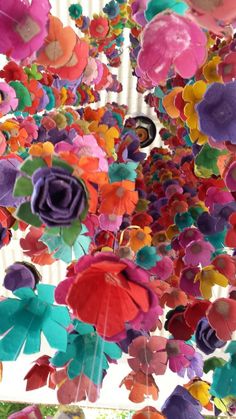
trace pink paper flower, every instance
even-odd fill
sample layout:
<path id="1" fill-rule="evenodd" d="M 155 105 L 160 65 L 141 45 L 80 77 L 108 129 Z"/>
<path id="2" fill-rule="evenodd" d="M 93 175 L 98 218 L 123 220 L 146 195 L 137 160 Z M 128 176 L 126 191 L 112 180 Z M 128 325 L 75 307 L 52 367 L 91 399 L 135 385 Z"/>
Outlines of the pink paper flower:
<path id="1" fill-rule="evenodd" d="M 0 104 L 0 115 L 5 115 L 10 112 L 15 110 L 17 108 L 18 104 L 18 99 L 16 98 L 16 94 L 14 89 L 11 86 L 4 82 L 0 82 L 0 95 L 1 99 Z"/>
<path id="2" fill-rule="evenodd" d="M 44 39 L 47 35 L 47 27 L 48 17 L 51 6 L 48 0 L 41 0 L 39 3 L 38 0 L 33 0 L 30 2 L 27 0 L 9 0 L 7 1 L 1 1 L 1 8 L 0 21 L 1 33 L 5 35 L 0 37 L 0 53 L 7 54 L 16 60 L 20 60 L 29 57 L 43 45 Z"/>
<path id="3" fill-rule="evenodd" d="M 202 266 L 206 266 L 210 264 L 211 260 L 212 253 L 213 253 L 215 249 L 214 248 L 210 243 L 203 240 L 197 240 L 189 243 L 186 248 L 185 253 L 183 260 L 186 265 L 195 266 L 201 264 Z"/>
<path id="4" fill-rule="evenodd" d="M 79 136 L 79 135 L 74 138 L 73 143 L 76 147 L 76 154 L 80 157 L 95 157 L 99 159 L 99 170 L 107 172 L 108 170 L 108 164 L 105 151 L 99 146 L 96 139 L 93 135 L 89 134 L 90 135 Z"/>
<path id="5" fill-rule="evenodd" d="M 179 285 L 181 289 L 189 295 L 195 296 L 197 297 L 201 297 L 200 286 L 200 285 L 199 281 L 195 282 L 194 281 L 194 280 L 196 276 L 200 271 L 200 269 L 196 267 L 188 267 L 184 269 L 183 269 L 181 273 L 180 279 L 180 283 Z"/>
<path id="6" fill-rule="evenodd" d="M 190 360 L 194 355 L 195 351 L 193 347 L 180 340 L 169 339 L 166 346 L 167 356 L 168 354 L 169 368 L 174 372 L 178 372 L 182 370 L 183 368 L 187 368 L 190 364 Z"/>
<path id="7" fill-rule="evenodd" d="M 142 26 L 145 26 L 147 22 L 146 18 L 145 17 L 145 13 L 144 13 L 147 7 L 148 0 L 134 0 L 131 5 L 132 17 L 135 22 Z"/>
<path id="8" fill-rule="evenodd" d="M 99 217 L 99 221 L 100 227 L 102 230 L 106 230 L 114 232 L 118 230 L 122 222 L 123 218 L 123 216 L 118 216 L 114 214 L 109 215 L 105 214 L 101 214 Z"/>
<path id="9" fill-rule="evenodd" d="M 185 249 L 186 247 L 190 242 L 203 239 L 203 236 L 199 230 L 195 228 L 189 227 L 191 228 L 186 228 L 180 233 L 179 238 L 179 242 L 181 246 Z"/>
<path id="10" fill-rule="evenodd" d="M 154 374 L 162 375 L 165 373 L 167 365 L 167 358 L 166 347 L 167 339 L 163 337 L 157 336 L 153 336 L 149 338 L 145 336 L 140 336 L 133 340 L 129 347 L 129 355 L 133 357 L 128 359 L 128 363 L 131 368 L 136 372 L 140 370 L 146 374 Z"/>
<path id="11" fill-rule="evenodd" d="M 220 205 L 226 204 L 232 202 L 232 196 L 230 192 L 222 190 L 216 187 L 209 187 L 206 194 L 205 204 L 209 207 L 210 211 L 213 211 L 214 209 L 214 205 L 217 204 L 222 204 Z"/>
<path id="12" fill-rule="evenodd" d="M 220 62 L 218 67 L 219 73 L 222 77 L 224 82 L 231 82 L 233 78 L 234 80 L 236 77 L 236 52 L 231 52 L 225 56 L 223 61 L 221 63 Z"/>
<path id="13" fill-rule="evenodd" d="M 94 81 L 98 76 L 98 68 L 96 60 L 92 57 L 88 57 L 88 62 L 83 74 L 82 82 L 89 86 L 94 83 Z"/>
<path id="14" fill-rule="evenodd" d="M 153 86 L 157 85 L 164 81 L 168 78 L 168 74 L 172 66 L 181 77 L 186 78 L 191 78 L 196 73 L 197 69 L 203 65 L 206 59 L 207 53 L 206 44 L 207 46 L 207 38 L 201 29 L 191 20 L 184 16 L 179 16 L 173 13 L 159 14 L 152 19 L 145 27 L 142 38 L 141 49 L 138 56 L 138 71 L 142 79 L 152 81 Z"/>
<path id="15" fill-rule="evenodd" d="M 161 260 L 157 262 L 155 267 L 153 267 L 150 271 L 151 273 L 157 276 L 157 278 L 163 281 L 167 280 L 173 273 L 174 265 L 173 267 L 173 262 L 168 256 L 164 256 Z"/>

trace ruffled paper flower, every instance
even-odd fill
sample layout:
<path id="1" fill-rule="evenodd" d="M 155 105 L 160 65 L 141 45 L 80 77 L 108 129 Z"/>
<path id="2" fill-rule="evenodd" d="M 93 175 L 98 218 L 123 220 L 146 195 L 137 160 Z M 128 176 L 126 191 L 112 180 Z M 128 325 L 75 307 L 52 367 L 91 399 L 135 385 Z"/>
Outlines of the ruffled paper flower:
<path id="1" fill-rule="evenodd" d="M 55 386 L 52 381 L 51 376 L 55 369 L 50 363 L 50 357 L 46 355 L 44 355 L 40 357 L 35 361 L 33 366 L 28 372 L 24 378 L 24 380 L 27 380 L 26 389 L 26 391 L 29 391 L 37 389 L 46 386 L 47 384 L 49 388 L 53 389 L 56 387 Z"/>
<path id="2" fill-rule="evenodd" d="M 200 80 L 191 85 L 192 84 L 187 84 L 184 88 L 182 95 L 183 98 L 185 102 L 187 102 L 184 108 L 184 113 L 187 118 L 186 123 L 190 129 L 198 129 L 198 116 L 195 108 L 196 104 L 200 102 L 202 98 L 206 91 L 207 87 L 206 83 L 204 81 Z"/>
<path id="3" fill-rule="evenodd" d="M 156 248 L 151 246 L 145 246 L 138 250 L 136 257 L 136 263 L 141 267 L 145 269 L 149 269 L 153 268 L 156 264 L 157 260 L 159 259 L 156 252 Z"/>
<path id="4" fill-rule="evenodd" d="M 186 265 L 195 266 L 199 265 L 199 263 L 203 266 L 205 266 L 209 264 L 211 260 L 212 254 L 214 252 L 214 248 L 210 243 L 200 239 L 200 240 L 193 241 L 188 244 L 185 250 L 185 255 L 183 259 Z"/>
<path id="5" fill-rule="evenodd" d="M 187 5 L 183 2 L 179 0 L 166 0 L 159 3 L 158 2 L 157 4 L 155 0 L 149 0 L 145 11 L 145 16 L 148 21 L 152 20 L 154 16 L 166 10 L 166 9 L 170 9 L 174 11 L 174 12 L 178 14 L 183 15 L 187 8 Z"/>
<path id="6" fill-rule="evenodd" d="M 195 267 L 188 267 L 182 270 L 181 273 L 179 287 L 189 295 L 195 296 L 196 297 L 200 297 L 201 295 L 200 289 L 200 285 L 199 281 L 194 281 L 196 276 L 199 272 L 199 268 L 194 266 Z"/>
<path id="7" fill-rule="evenodd" d="M 134 186 L 133 182 L 129 181 L 122 181 L 120 182 L 115 182 L 111 184 L 107 184 L 101 187 L 100 194 L 101 198 L 100 213 L 108 214 L 123 215 L 126 213 L 128 214 L 132 214 L 138 201 L 138 193 L 134 190 Z"/>
<path id="8" fill-rule="evenodd" d="M 180 340 L 169 339 L 167 343 L 166 348 L 167 353 L 168 357 L 169 367 L 173 372 L 178 372 L 184 368 L 188 367 L 190 363 L 189 358 L 193 356 L 195 352 L 194 348 L 191 346 Z"/>
<path id="9" fill-rule="evenodd" d="M 18 104 L 18 99 L 16 98 L 16 94 L 13 88 L 9 85 L 7 83 L 1 82 L 0 85 L 0 98 L 1 96 L 0 105 L 0 115 L 5 115 L 10 112 L 14 111 L 17 108 Z"/>
<path id="10" fill-rule="evenodd" d="M 172 13 L 167 14 L 161 14 L 154 17 L 146 26 L 143 33 L 141 48 L 138 57 L 138 66 L 136 72 L 145 80 L 155 86 L 165 81 L 172 66 L 174 66 L 176 72 L 184 78 L 189 78 L 193 76 L 198 68 L 203 65 L 206 57 L 206 44 L 207 40 L 205 35 L 201 29 L 193 22 L 186 17 L 179 16 Z M 171 45 L 169 40 L 171 37 Z"/>
<path id="11" fill-rule="evenodd" d="M 31 261 L 42 266 L 45 265 L 50 265 L 55 262 L 56 259 L 52 257 L 52 254 L 50 254 L 47 247 L 40 239 L 42 237 L 44 230 L 40 228 L 30 227 L 29 231 L 28 232 L 25 237 L 20 239 L 20 245 L 23 251 L 26 256 L 30 257 Z"/>
<path id="12" fill-rule="evenodd" d="M 112 231 L 113 232 L 118 231 L 121 225 L 123 218 L 124 217 L 112 214 L 101 214 L 99 217 L 99 224 L 101 229 L 104 230 Z"/>
<path id="13" fill-rule="evenodd" d="M 200 290 L 203 298 L 208 299 L 212 298 L 212 288 L 214 285 L 218 285 L 222 287 L 227 287 L 228 285 L 228 279 L 223 275 L 217 271 L 216 271 L 212 265 L 208 266 L 206 266 L 202 268 L 202 269 L 195 277 L 194 282 L 200 281 Z"/>
<path id="14" fill-rule="evenodd" d="M 198 377 L 202 377 L 203 373 L 203 368 L 204 364 L 203 357 L 200 353 L 196 352 L 195 352 L 194 356 L 189 358 L 190 362 L 190 365 L 182 370 L 178 372 L 178 375 L 182 377 L 184 377 L 187 370 L 187 375 L 190 380 L 197 376 Z"/>
<path id="15" fill-rule="evenodd" d="M 185 386 L 191 395 L 197 400 L 198 400 L 201 405 L 202 406 L 206 408 L 209 406 L 210 401 L 211 397 L 210 390 L 210 384 L 202 380 L 198 379 L 194 379 L 193 381 L 185 385 Z"/>
<path id="16" fill-rule="evenodd" d="M 93 38 L 98 39 L 100 39 L 105 38 L 109 31 L 109 24 L 108 20 L 105 17 L 99 16 L 91 20 L 89 28 L 90 34 Z"/>
<path id="17" fill-rule="evenodd" d="M 154 336 L 148 338 L 144 336 L 140 336 L 134 339 L 129 347 L 129 355 L 133 358 L 129 358 L 128 361 L 129 366 L 136 372 L 140 370 L 146 374 L 153 374 L 162 375 L 165 373 L 167 366 L 167 354 L 165 349 L 167 340 L 166 338 Z"/>
<path id="18" fill-rule="evenodd" d="M 221 60 L 222 59 L 218 56 L 214 56 L 203 68 L 203 74 L 205 78 L 208 83 L 218 82 L 222 82 L 222 78 L 221 77 L 219 73 L 218 75 L 218 66 Z"/>

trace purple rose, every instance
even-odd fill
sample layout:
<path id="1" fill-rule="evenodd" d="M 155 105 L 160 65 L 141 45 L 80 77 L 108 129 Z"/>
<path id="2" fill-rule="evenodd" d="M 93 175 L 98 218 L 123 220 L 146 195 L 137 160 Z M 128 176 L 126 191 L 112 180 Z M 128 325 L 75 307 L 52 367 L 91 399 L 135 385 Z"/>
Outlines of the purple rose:
<path id="1" fill-rule="evenodd" d="M 236 81 L 224 84 L 218 83 L 212 83 L 206 92 L 203 99 L 196 107 L 199 117 L 200 129 L 203 133 L 213 138 L 217 142 L 223 142 L 227 140 L 236 145 Z"/>
<path id="2" fill-rule="evenodd" d="M 53 167 L 51 168 L 40 168 L 32 175 L 32 180 L 34 188 L 31 200 L 31 208 L 33 213 L 37 214 L 44 224 L 50 227 L 59 226 L 70 226 L 73 221 L 79 219 L 85 213 L 87 206 L 87 196 L 85 188 L 82 182 L 78 179 L 70 174 L 65 168 Z"/>
<path id="3" fill-rule="evenodd" d="M 32 264 L 24 262 L 16 262 L 10 266 L 6 269 L 6 273 L 3 284 L 5 288 L 9 290 L 14 291 L 19 288 L 28 287 L 34 289 L 37 284 L 41 278 L 40 274 Z"/>
<path id="4" fill-rule="evenodd" d="M 221 348 L 227 343 L 217 338 L 215 330 L 210 326 L 207 319 L 206 318 L 202 318 L 199 322 L 196 329 L 195 335 L 196 341 L 196 345 L 201 351 L 207 355 L 213 353 L 216 349 Z"/>

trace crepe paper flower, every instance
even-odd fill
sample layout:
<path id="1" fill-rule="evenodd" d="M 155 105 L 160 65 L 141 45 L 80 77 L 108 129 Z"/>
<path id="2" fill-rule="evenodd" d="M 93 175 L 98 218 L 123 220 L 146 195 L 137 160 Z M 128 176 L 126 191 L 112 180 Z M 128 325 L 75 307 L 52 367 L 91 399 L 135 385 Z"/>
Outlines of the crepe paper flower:
<path id="1" fill-rule="evenodd" d="M 30 227 L 29 231 L 25 237 L 20 239 L 20 245 L 23 251 L 26 256 L 30 257 L 31 261 L 42 266 L 46 265 L 50 265 L 55 262 L 55 260 L 52 255 L 52 254 L 48 252 L 48 249 L 46 245 L 40 241 L 41 238 L 44 232 L 44 230 L 40 228 Z"/>
<path id="2" fill-rule="evenodd" d="M 35 289 L 36 284 L 41 280 L 41 276 L 34 266 L 34 265 L 24 262 L 16 262 L 8 267 L 5 272 L 6 272 L 3 282 L 3 286 L 7 289 L 12 291 L 12 292 L 19 288 L 26 287 L 30 288 Z"/>
<path id="3" fill-rule="evenodd" d="M 218 83 L 212 83 L 207 90 L 202 101 L 196 107 L 198 113 L 200 128 L 202 132 L 209 136 L 213 137 L 216 142 L 230 141 L 232 144 L 236 143 L 234 113 L 234 108 L 236 101 L 236 81 L 224 84 Z"/>
<path id="4" fill-rule="evenodd" d="M 40 351 L 40 338 L 42 331 L 51 347 L 65 352 L 67 344 L 67 333 L 66 328 L 70 323 L 70 317 L 66 307 L 60 307 L 53 305 L 54 299 L 54 293 L 55 287 L 50 285 L 42 284 L 36 285 L 37 294 L 30 288 L 20 288 L 13 292 L 17 299 L 8 298 L 0 302 L 0 312 L 4 319 L 1 323 L 0 329 L 0 333 L 5 335 L 0 342 L 0 360 L 16 360 L 24 344 L 24 354 L 32 354 Z"/>
<path id="5" fill-rule="evenodd" d="M 157 400 L 159 393 L 159 389 L 155 382 L 155 381 L 152 375 L 143 374 L 142 370 L 137 372 L 132 372 L 125 377 L 121 382 L 120 387 L 125 384 L 126 389 L 130 391 L 129 396 L 129 400 L 134 403 L 140 403 L 145 400 L 147 396 L 152 398 L 153 400 Z"/>
<path id="6" fill-rule="evenodd" d="M 192 336 L 194 332 L 194 331 L 186 322 L 184 314 L 185 310 L 185 308 L 183 305 L 179 305 L 173 310 L 168 311 L 166 318 L 167 319 L 164 326 L 166 331 L 167 329 L 171 335 L 172 335 L 174 339 L 179 340 L 188 341 Z"/>
<path id="7" fill-rule="evenodd" d="M 19 168 L 21 160 L 15 157 L 13 158 L 8 158 L 0 159 L 0 205 L 4 207 L 17 207 L 23 200 L 21 196 L 21 198 L 13 196 L 13 190 L 15 182 L 19 173 Z"/>
<path id="8" fill-rule="evenodd" d="M 212 264 L 217 271 L 218 271 L 228 279 L 230 284 L 233 285 L 235 284 L 236 266 L 236 262 L 234 257 L 230 255 L 226 254 L 219 254 L 221 255 L 217 255 L 212 261 Z"/>
<path id="9" fill-rule="evenodd" d="M 212 255 L 215 249 L 214 248 L 210 243 L 205 241 L 201 239 L 190 242 L 186 247 L 185 251 L 185 255 L 183 259 L 183 260 L 186 265 L 195 266 L 199 265 L 200 264 L 203 266 L 209 265 L 211 260 Z"/>
<path id="10" fill-rule="evenodd" d="M 206 318 L 202 318 L 199 322 L 195 333 L 196 344 L 197 348 L 201 350 L 204 354 L 208 355 L 212 353 L 217 349 L 222 348 L 227 343 L 217 338 L 215 330 L 210 326 L 208 321 Z"/>
<path id="11" fill-rule="evenodd" d="M 198 129 L 198 116 L 196 110 L 196 104 L 200 102 L 205 93 L 207 88 L 207 84 L 203 81 L 201 80 L 196 82 L 192 85 L 186 85 L 183 91 L 182 96 L 184 101 L 187 102 L 184 108 L 184 113 L 187 119 L 186 118 L 186 123 L 189 128 L 194 129 Z"/>
<path id="12" fill-rule="evenodd" d="M 220 340 L 227 341 L 231 339 L 232 334 L 236 329 L 235 310 L 236 312 L 236 301 L 226 298 L 219 298 L 213 302 L 208 311 L 206 316 L 212 328 L 216 331 L 216 335 Z"/>
<path id="13" fill-rule="evenodd" d="M 158 411 L 153 407 L 151 406 L 147 406 L 133 414 L 132 419 L 147 419 L 145 418 L 154 419 L 165 419 L 165 417 Z"/>
<path id="14" fill-rule="evenodd" d="M 27 77 L 22 67 L 13 61 L 9 61 L 3 68 L 4 69 L 0 70 L 0 77 L 2 78 L 8 83 L 12 81 L 16 81 L 17 80 L 23 82 L 27 81 Z"/>
<path id="15" fill-rule="evenodd" d="M 199 379 L 195 379 L 189 382 L 186 386 L 185 386 L 190 394 L 197 400 L 198 400 L 202 407 L 208 408 L 209 403 L 211 399 L 211 395 L 209 391 L 210 389 L 210 384 L 206 382 Z"/>
<path id="16" fill-rule="evenodd" d="M 223 61 L 220 62 L 218 66 L 218 71 L 221 76 L 223 79 L 224 83 L 231 82 L 233 78 L 234 80 L 236 77 L 236 53 L 234 52 L 230 52 L 230 53 L 225 56 L 224 55 Z"/>
<path id="17" fill-rule="evenodd" d="M 163 293 L 163 294 L 160 299 L 160 305 L 164 307 L 165 305 L 171 308 L 174 308 L 180 305 L 186 306 L 185 305 L 187 304 L 188 300 L 188 299 L 184 291 L 181 290 L 174 287 L 172 287 Z"/>
<path id="18" fill-rule="evenodd" d="M 174 221 L 177 226 L 179 230 L 182 230 L 188 227 L 191 227 L 194 223 L 194 221 L 190 213 L 189 212 L 185 212 L 180 214 L 178 213 L 176 214 L 174 218 Z"/>
<path id="19" fill-rule="evenodd" d="M 8 419 L 31 419 L 29 418 L 38 419 L 43 419 L 43 417 L 40 410 L 38 406 L 34 405 L 30 405 L 32 406 L 28 406 L 23 409 L 8 416 Z"/>
<path id="20" fill-rule="evenodd" d="M 138 65 L 137 69 L 142 78 L 151 81 L 153 85 L 157 85 L 167 79 L 168 73 L 173 65 L 176 72 L 183 78 L 189 78 L 193 76 L 198 68 L 205 63 L 206 55 L 206 36 L 197 25 L 185 17 L 172 13 L 168 14 L 160 14 L 154 17 L 145 27 L 143 34 L 140 52 L 137 59 Z M 169 43 L 170 31 L 176 34 L 173 38 L 176 42 L 172 42 L 171 49 Z M 160 42 L 150 43 L 154 38 L 154 32 Z M 161 61 L 162 65 L 158 68 Z M 189 41 L 186 43 L 186 38 Z"/>
<path id="21" fill-rule="evenodd" d="M 118 231 L 121 225 L 123 218 L 122 216 L 118 216 L 113 214 L 108 215 L 106 214 L 101 214 L 99 217 L 99 224 L 101 229 L 104 230 L 112 231 L 113 232 Z"/>
<path id="22" fill-rule="evenodd" d="M 77 4 L 71 4 L 68 10 L 69 10 L 69 14 L 72 19 L 77 19 L 82 15 L 83 11 L 82 7 L 79 3 Z"/>
<path id="23" fill-rule="evenodd" d="M 148 21 L 152 21 L 153 17 L 167 9 L 173 10 L 176 14 L 184 15 L 184 14 L 188 7 L 185 3 L 179 0 L 163 0 L 158 4 L 153 0 L 149 0 L 145 11 L 145 16 L 147 20 Z"/>
<path id="24" fill-rule="evenodd" d="M 83 83 L 84 83 L 89 86 L 90 85 L 94 83 L 98 76 L 98 66 L 97 62 L 93 57 L 89 57 L 88 60 L 85 70 L 84 70 L 82 79 Z"/>
<path id="25" fill-rule="evenodd" d="M 65 405 L 82 401 L 87 399 L 91 402 L 96 402 L 99 396 L 100 388 L 93 383 L 86 375 L 82 374 L 72 380 L 68 378 L 66 368 L 56 371 L 52 375 L 52 380 L 57 387 L 57 398 L 59 403 Z"/>
<path id="26" fill-rule="evenodd" d="M 44 91 L 41 85 L 37 80 L 33 79 L 32 78 L 29 82 L 25 83 L 25 87 L 27 88 L 31 98 L 32 102 L 30 106 L 26 107 L 25 107 L 24 111 L 29 113 L 31 114 L 35 114 L 39 109 L 40 111 L 40 104 L 42 99 L 44 95 Z"/>
<path id="27" fill-rule="evenodd" d="M 136 170 L 138 166 L 138 163 L 134 162 L 129 162 L 125 163 L 114 163 L 109 166 L 109 170 L 108 172 L 109 178 L 111 183 L 116 182 L 118 182 L 124 180 L 129 180 L 133 182 L 136 180 L 137 174 Z"/>
<path id="28" fill-rule="evenodd" d="M 91 325 L 81 323 L 77 321 L 75 323 L 75 332 L 68 334 L 68 344 L 65 352 L 58 351 L 50 360 L 51 364 L 55 367 L 62 367 L 66 365 L 68 377 L 72 380 L 82 374 L 86 375 L 94 384 L 101 385 L 103 378 L 103 371 L 109 369 L 108 357 L 113 360 L 120 359 L 122 352 L 118 345 L 114 343 L 104 341 L 95 331 Z"/>
<path id="29" fill-rule="evenodd" d="M 52 381 L 51 376 L 52 374 L 55 370 L 55 368 L 50 365 L 50 357 L 46 355 L 44 355 L 40 357 L 35 361 L 33 366 L 28 372 L 24 378 L 24 380 L 27 380 L 26 389 L 26 391 L 31 391 L 48 385 L 49 388 L 54 389 L 55 387 L 54 383 Z"/>
<path id="30" fill-rule="evenodd" d="M 210 308 L 212 303 L 210 301 L 206 300 L 194 300 L 194 302 L 193 303 L 188 305 L 185 311 L 185 317 L 187 324 L 188 324 L 195 330 L 199 321 L 204 317 L 206 317 L 206 314 L 209 309 Z"/>
<path id="31" fill-rule="evenodd" d="M 167 354 L 165 350 L 167 339 L 163 337 L 153 336 L 149 338 L 144 336 L 140 336 L 133 340 L 129 347 L 129 356 L 133 357 L 128 359 L 128 363 L 134 372 L 138 372 L 140 370 L 146 374 L 153 374 L 162 375 L 165 373 L 167 366 Z"/>
<path id="32" fill-rule="evenodd" d="M 190 242 L 203 239 L 203 236 L 199 230 L 195 228 L 191 227 L 192 228 L 185 228 L 180 234 L 178 239 L 181 246 L 184 248 L 188 245 L 190 244 Z"/>
<path id="33" fill-rule="evenodd" d="M 150 236 L 151 230 L 149 227 L 144 227 L 143 229 L 137 228 L 139 229 L 134 229 L 130 231 L 130 241 L 129 243 L 132 250 L 136 252 L 145 246 L 150 246 L 152 241 L 151 234 Z"/>
<path id="34" fill-rule="evenodd" d="M 183 387 L 177 386 L 165 402 L 162 408 L 162 412 L 166 417 L 168 419 L 173 419 L 171 418 L 180 419 L 188 419 L 192 417 L 196 419 L 204 419 L 200 412 L 201 410 L 201 406 L 199 402 Z"/>
<path id="35" fill-rule="evenodd" d="M 194 355 L 195 351 L 193 347 L 187 344 L 180 340 L 169 339 L 167 343 L 166 348 L 167 353 L 168 357 L 169 367 L 173 372 L 178 372 L 184 368 L 188 367 L 190 364 L 189 357 L 191 357 Z"/>
<path id="36" fill-rule="evenodd" d="M 188 295 L 190 295 L 196 297 L 200 297 L 201 295 L 200 289 L 200 285 L 199 281 L 194 282 L 194 280 L 196 276 L 200 271 L 200 269 L 199 268 L 194 266 L 195 267 L 188 267 L 182 270 L 181 272 L 179 285 L 182 290 Z"/>
<path id="37" fill-rule="evenodd" d="M 5 115 L 10 112 L 14 111 L 17 108 L 18 104 L 18 99 L 16 98 L 16 94 L 14 90 L 9 84 L 2 82 L 0 82 L 0 93 L 1 97 L 0 108 L 0 115 Z"/>
<path id="38" fill-rule="evenodd" d="M 207 64 L 204 65 L 203 70 L 203 74 L 207 82 L 210 83 L 218 82 L 222 82 L 222 78 L 220 74 L 218 72 L 218 65 L 220 64 L 221 60 L 222 59 L 218 56 L 214 56 Z"/>
<path id="39" fill-rule="evenodd" d="M 62 23 L 59 18 L 54 16 L 50 15 L 49 20 L 49 28 L 47 37 L 45 38 L 43 47 L 39 51 L 37 57 L 37 63 L 46 66 L 59 67 L 59 68 L 63 66 L 71 59 L 74 48 L 76 44 L 76 35 L 73 29 L 69 26 L 64 28 Z"/>
<path id="40" fill-rule="evenodd" d="M 97 17 L 91 20 L 89 28 L 90 36 L 96 39 L 101 39 L 106 37 L 109 31 L 109 22 L 107 18 L 100 16 Z"/>
<path id="41" fill-rule="evenodd" d="M 156 252 L 156 248 L 151 246 L 145 246 L 138 250 L 136 257 L 136 264 L 145 269 L 149 269 L 153 268 L 156 264 L 156 263 L 159 258 Z"/>
<path id="42" fill-rule="evenodd" d="M 202 268 L 202 270 L 198 273 L 197 274 L 194 280 L 194 282 L 200 281 L 200 289 L 202 296 L 206 299 L 210 299 L 212 296 L 212 288 L 214 285 L 218 285 L 222 287 L 227 287 L 228 285 L 228 279 L 223 275 L 217 271 L 216 271 L 212 265 L 208 266 L 206 266 Z"/>
<path id="43" fill-rule="evenodd" d="M 33 0 L 31 3 L 18 1 L 14 5 L 10 2 L 7 4 L 2 5 L 1 23 L 0 23 L 6 37 L 2 38 L 0 42 L 0 49 L 1 53 L 7 54 L 16 60 L 21 60 L 30 56 L 42 46 L 44 39 L 47 34 L 47 27 L 48 17 L 51 7 L 51 6 L 48 0 L 43 0 L 40 9 L 36 0 Z"/>
<path id="44" fill-rule="evenodd" d="M 76 222 L 68 229 L 66 228 L 61 232 L 59 227 L 59 232 L 56 234 L 49 234 L 45 233 L 41 236 L 40 240 L 47 246 L 49 250 L 52 254 L 53 258 L 62 260 L 66 263 L 70 263 L 72 260 L 77 259 L 88 253 L 89 247 L 91 242 L 91 238 L 87 235 L 88 231 L 84 224 Z"/>
<path id="45" fill-rule="evenodd" d="M 111 184 L 107 184 L 102 186 L 100 190 L 101 205 L 99 209 L 100 213 L 107 214 L 113 214 L 117 215 L 132 214 L 138 201 L 138 193 L 134 190 L 134 186 L 133 182 L 129 181 L 122 181 L 120 182 L 115 182 Z"/>

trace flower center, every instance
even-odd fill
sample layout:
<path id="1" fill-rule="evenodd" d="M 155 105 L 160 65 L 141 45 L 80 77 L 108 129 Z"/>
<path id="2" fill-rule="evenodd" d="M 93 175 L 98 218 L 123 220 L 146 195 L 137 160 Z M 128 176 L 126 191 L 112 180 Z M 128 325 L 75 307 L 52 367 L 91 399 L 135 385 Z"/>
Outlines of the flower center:
<path id="1" fill-rule="evenodd" d="M 170 340 L 167 344 L 166 349 L 169 356 L 174 356 L 179 354 L 180 353 L 178 344 L 174 342 L 170 342 Z"/>
<path id="2" fill-rule="evenodd" d="M 98 25 L 96 29 L 96 33 L 97 32 L 100 34 L 102 34 L 104 30 L 104 27 L 102 25 Z"/>
<path id="3" fill-rule="evenodd" d="M 138 232 L 136 236 L 137 239 L 141 241 L 143 241 L 145 238 L 145 233 L 141 232 Z"/>
<path id="4" fill-rule="evenodd" d="M 150 364 L 151 361 L 153 357 L 153 354 L 149 348 L 145 347 L 146 348 L 141 348 L 139 352 L 139 354 L 138 356 L 141 363 L 142 364 Z"/>
<path id="5" fill-rule="evenodd" d="M 123 187 L 118 187 L 120 188 L 117 188 L 116 192 L 116 196 L 120 198 L 122 198 L 124 196 L 125 190 Z"/>
<path id="6" fill-rule="evenodd" d="M 20 22 L 16 25 L 15 30 L 19 35 L 25 43 L 28 42 L 32 39 L 37 35 L 38 35 L 40 31 L 40 27 L 39 26 L 30 16 L 27 16 L 24 21 L 25 22 Z"/>
<path id="7" fill-rule="evenodd" d="M 197 254 L 201 253 L 202 250 L 202 246 L 198 243 L 196 243 L 191 246 L 191 251 L 193 254 Z"/>
<path id="8" fill-rule="evenodd" d="M 63 50 L 62 49 L 59 41 L 52 41 L 46 46 L 45 51 L 45 52 L 47 56 L 51 61 L 55 61 L 60 58 L 63 54 Z"/>
<path id="9" fill-rule="evenodd" d="M 226 267 L 225 266 L 225 260 L 223 258 L 219 258 L 217 262 L 217 267 L 222 268 Z"/>
<path id="10" fill-rule="evenodd" d="M 223 71 L 224 75 L 227 75 L 231 73 L 232 71 L 233 66 L 232 64 L 228 64 L 223 67 Z"/>
<path id="11" fill-rule="evenodd" d="M 189 271 L 187 272 L 186 272 L 185 276 L 188 280 L 192 280 L 194 276 L 193 272 Z"/>
<path id="12" fill-rule="evenodd" d="M 233 111 L 231 106 L 228 102 L 224 101 L 220 103 L 219 104 L 219 105 L 214 108 L 213 112 L 213 116 L 216 121 L 221 125 L 225 124 L 226 123 L 232 119 L 233 115 Z"/>
<path id="13" fill-rule="evenodd" d="M 225 317 L 227 317 L 229 312 L 229 305 L 227 301 L 217 301 L 216 304 L 216 310 L 217 312 Z"/>
<path id="14" fill-rule="evenodd" d="M 116 221 L 116 215 L 115 214 L 112 214 L 108 215 L 108 217 L 109 221 L 114 222 Z"/>

